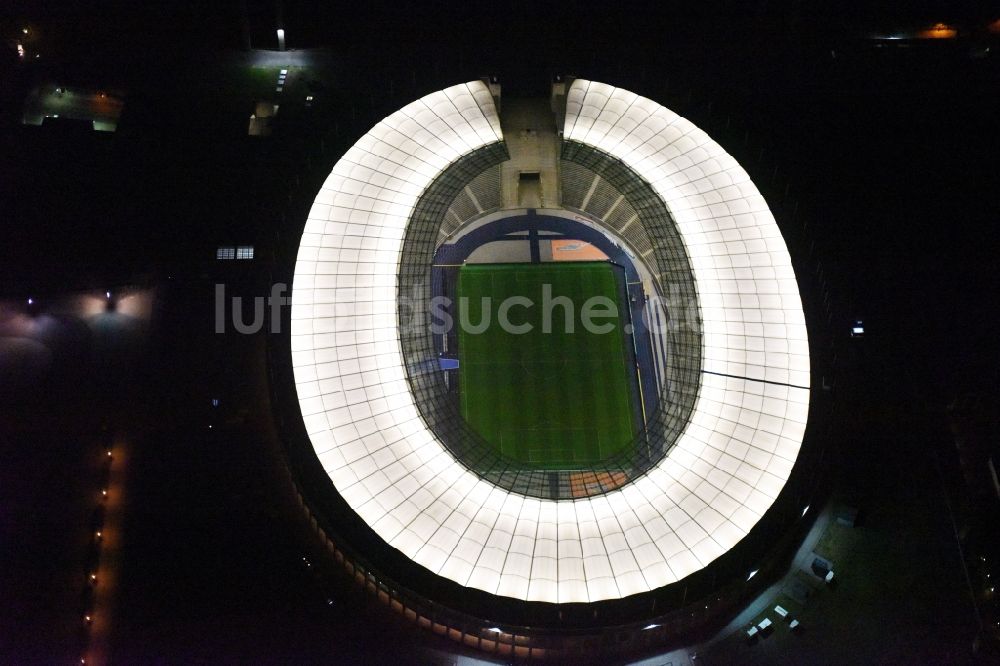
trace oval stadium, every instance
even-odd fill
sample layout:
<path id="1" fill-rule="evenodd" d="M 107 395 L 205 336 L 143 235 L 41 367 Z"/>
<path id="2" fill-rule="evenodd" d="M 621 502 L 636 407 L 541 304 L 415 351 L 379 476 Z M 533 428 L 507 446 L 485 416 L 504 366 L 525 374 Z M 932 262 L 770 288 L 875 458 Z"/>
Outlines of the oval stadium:
<path id="1" fill-rule="evenodd" d="M 654 101 L 606 83 L 556 76 L 549 97 L 504 97 L 497 79 L 473 80 L 425 95 L 381 120 L 339 158 L 309 208 L 295 257 L 289 332 L 275 356 L 289 359 L 292 370 L 274 392 L 288 418 L 284 436 L 288 468 L 304 508 L 331 559 L 407 621 L 479 650 L 519 658 L 612 655 L 679 641 L 723 624 L 777 572 L 801 533 L 797 525 L 808 510 L 816 456 L 810 451 L 812 381 L 805 298 L 779 224 L 745 169 L 703 130 Z"/>

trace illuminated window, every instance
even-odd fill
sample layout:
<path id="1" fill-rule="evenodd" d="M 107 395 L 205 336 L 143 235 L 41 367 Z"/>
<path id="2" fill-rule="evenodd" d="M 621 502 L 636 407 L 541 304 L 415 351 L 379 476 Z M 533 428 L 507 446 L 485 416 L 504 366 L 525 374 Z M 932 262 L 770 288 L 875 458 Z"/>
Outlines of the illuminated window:
<path id="1" fill-rule="evenodd" d="M 254 258 L 254 246 L 240 246 L 236 248 L 236 260 L 250 260 Z"/>
<path id="2" fill-rule="evenodd" d="M 236 252 L 234 247 L 219 247 L 217 250 L 217 260 L 231 260 L 235 259 Z"/>

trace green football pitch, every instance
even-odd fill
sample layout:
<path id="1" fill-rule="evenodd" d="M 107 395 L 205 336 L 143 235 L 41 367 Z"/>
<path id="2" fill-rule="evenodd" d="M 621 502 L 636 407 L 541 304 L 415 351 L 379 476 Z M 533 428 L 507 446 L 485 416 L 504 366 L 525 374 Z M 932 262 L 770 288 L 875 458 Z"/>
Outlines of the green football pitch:
<path id="1" fill-rule="evenodd" d="M 478 264 L 461 266 L 457 282 L 459 339 L 460 406 L 463 416 L 473 429 L 503 455 L 534 469 L 577 469 L 587 467 L 628 447 L 634 438 L 632 394 L 630 387 L 632 368 L 628 365 L 623 328 L 627 315 L 618 298 L 619 288 L 613 266 L 605 261 L 530 264 Z M 588 332 L 580 322 L 584 303 L 592 296 L 604 296 L 616 304 L 618 311 L 615 317 L 592 317 L 594 324 L 614 326 L 608 333 Z M 565 296 L 573 302 L 573 328 L 567 329 L 563 306 L 552 307 L 550 333 L 543 328 L 543 285 L 551 285 L 550 298 Z M 516 303 L 509 311 L 508 320 L 515 325 L 531 324 L 532 330 L 522 334 L 506 331 L 498 322 L 499 309 L 505 298 L 524 296 L 534 304 L 530 308 Z M 481 332 L 466 330 L 481 323 L 489 310 L 489 325 Z"/>

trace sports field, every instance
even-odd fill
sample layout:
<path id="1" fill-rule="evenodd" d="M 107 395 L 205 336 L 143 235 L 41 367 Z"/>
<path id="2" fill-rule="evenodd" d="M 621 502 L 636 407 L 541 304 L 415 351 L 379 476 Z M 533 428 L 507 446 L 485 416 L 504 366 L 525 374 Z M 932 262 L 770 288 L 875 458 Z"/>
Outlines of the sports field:
<path id="1" fill-rule="evenodd" d="M 634 435 L 630 367 L 627 360 L 623 327 L 628 315 L 618 299 L 619 290 L 613 266 L 607 262 L 465 265 L 459 270 L 455 324 L 459 326 L 460 396 L 462 414 L 471 427 L 505 456 L 537 469 L 575 469 L 589 466 L 630 446 Z M 588 332 L 581 323 L 581 312 L 588 297 L 603 296 L 617 304 L 618 316 L 593 319 L 596 324 L 613 324 L 608 333 Z M 551 333 L 543 330 L 543 288 L 551 284 L 551 298 L 566 296 L 573 302 L 573 330 L 567 330 L 563 306 L 552 308 Z M 521 334 L 505 331 L 498 323 L 498 312 L 504 299 L 517 296 L 528 297 L 533 306 L 514 305 L 507 316 L 514 325 L 532 324 L 532 331 Z M 461 320 L 480 325 L 488 306 L 491 324 L 481 333 L 470 332 Z"/>

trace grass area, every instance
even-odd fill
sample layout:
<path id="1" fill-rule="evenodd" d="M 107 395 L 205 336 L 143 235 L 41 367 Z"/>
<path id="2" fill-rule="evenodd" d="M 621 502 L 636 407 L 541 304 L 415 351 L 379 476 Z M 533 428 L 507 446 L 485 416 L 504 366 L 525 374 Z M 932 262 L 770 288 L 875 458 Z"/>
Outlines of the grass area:
<path id="1" fill-rule="evenodd" d="M 247 108 L 247 116 L 252 110 L 252 104 L 258 100 L 271 100 L 279 103 L 284 96 L 275 90 L 281 68 L 288 70 L 288 84 L 285 88 L 286 92 L 302 74 L 304 68 L 293 66 L 251 66 L 241 63 L 226 63 L 209 82 L 210 92 L 222 99 L 238 105 L 240 109 Z"/>
<path id="2" fill-rule="evenodd" d="M 618 299 L 619 289 L 613 266 L 606 262 L 463 265 L 458 278 L 459 313 L 465 312 L 465 321 L 479 325 L 489 308 L 490 324 L 481 334 L 466 330 L 459 315 L 460 404 L 463 415 L 472 428 L 504 455 L 535 469 L 577 469 L 591 465 L 630 446 L 634 435 L 630 369 L 627 361 L 623 328 L 625 311 Z M 604 296 L 618 305 L 618 316 L 593 320 L 598 324 L 612 323 L 609 333 L 587 332 L 580 322 L 584 301 L 593 296 Z M 574 325 L 567 330 L 563 307 L 553 308 L 551 332 L 543 332 L 543 288 L 551 284 L 551 297 L 567 296 L 573 302 Z M 517 305 L 510 309 L 509 320 L 516 325 L 532 324 L 532 331 L 522 334 L 505 331 L 498 323 L 498 311 L 505 298 L 525 296 L 535 305 L 529 308 Z"/>

